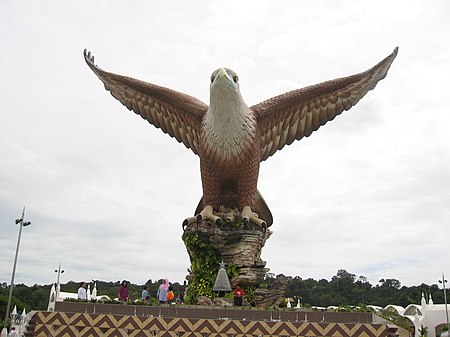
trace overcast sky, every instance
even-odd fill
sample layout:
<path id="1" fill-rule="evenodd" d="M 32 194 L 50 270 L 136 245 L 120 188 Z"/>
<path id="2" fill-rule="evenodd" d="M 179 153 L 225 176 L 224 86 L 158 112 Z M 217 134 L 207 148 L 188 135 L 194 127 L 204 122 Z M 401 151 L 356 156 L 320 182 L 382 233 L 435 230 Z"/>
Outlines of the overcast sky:
<path id="1" fill-rule="evenodd" d="M 198 159 L 192 152 L 118 103 L 85 64 L 82 54 L 84 47 L 92 51 L 100 68 L 178 90 L 209 103 L 210 73 L 223 65 L 238 72 L 243 96 L 249 106 L 284 92 L 331 79 L 358 73 L 372 67 L 399 46 L 399 53 L 386 78 L 353 108 L 308 137 L 287 147 L 261 164 L 258 187 L 274 216 L 273 234 L 261 253 L 272 273 L 328 280 L 340 269 L 367 278 L 375 286 L 381 278 L 393 278 L 408 286 L 437 283 L 443 272 L 450 277 L 449 235 L 450 231 L 450 43 L 450 1 L 437 1 L 241 1 L 22 1 L 2 0 L 0 8 L 0 282 L 10 282 L 19 228 L 13 221 L 20 216 L 23 206 L 32 225 L 23 230 L 15 283 L 50 284 L 56 280 L 55 270 L 62 263 L 62 282 L 98 279 L 108 281 L 128 280 L 140 284 L 165 277 L 182 283 L 190 263 L 182 238 L 182 220 L 192 215 L 202 194 Z"/>

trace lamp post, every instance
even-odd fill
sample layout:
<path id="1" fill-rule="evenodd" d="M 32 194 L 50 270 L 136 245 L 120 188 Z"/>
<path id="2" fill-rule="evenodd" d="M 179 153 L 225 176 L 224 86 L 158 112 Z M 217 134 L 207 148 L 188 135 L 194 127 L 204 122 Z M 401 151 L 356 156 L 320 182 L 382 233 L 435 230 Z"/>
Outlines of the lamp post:
<path id="1" fill-rule="evenodd" d="M 25 214 L 25 206 L 23 209 L 21 218 L 15 220 L 15 224 L 19 224 L 19 233 L 17 243 L 13 268 L 10 286 L 9 295 L 8 299 L 6 312 L 4 324 L 4 328 L 7 328 L 7 324 L 10 311 L 11 300 L 14 286 L 14 280 L 19 249 L 22 230 L 22 227 L 30 226 L 31 222 L 30 221 L 26 221 L 24 220 Z"/>
<path id="2" fill-rule="evenodd" d="M 55 271 L 56 274 L 57 272 L 57 284 L 61 283 L 60 282 L 60 274 L 64 273 L 64 270 L 61 269 L 61 264 L 60 262 L 58 269 L 53 270 Z"/>
<path id="3" fill-rule="evenodd" d="M 442 281 L 440 280 L 437 281 L 440 283 L 442 283 L 443 287 L 444 297 L 445 309 L 446 313 L 447 329 L 447 336 L 450 336 L 450 331 L 449 316 L 448 314 L 447 303 L 446 288 L 445 283 L 448 281 L 444 279 L 444 275 L 442 272 Z"/>
<path id="4" fill-rule="evenodd" d="M 64 273 L 64 270 L 61 269 L 61 262 L 57 270 L 56 269 L 54 270 L 57 274 L 56 292 L 56 296 L 57 300 L 59 298 L 60 290 L 60 274 Z"/>

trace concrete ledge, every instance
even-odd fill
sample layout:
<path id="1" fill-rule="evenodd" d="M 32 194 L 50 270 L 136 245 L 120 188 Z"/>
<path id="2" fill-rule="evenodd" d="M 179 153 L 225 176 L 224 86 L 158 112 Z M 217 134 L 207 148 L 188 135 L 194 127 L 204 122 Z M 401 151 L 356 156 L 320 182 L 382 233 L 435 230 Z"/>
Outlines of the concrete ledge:
<path id="1" fill-rule="evenodd" d="M 204 337 L 211 336 L 265 336 L 346 337 L 390 337 L 396 334 L 397 328 L 386 324 L 379 324 L 367 321 L 371 314 L 349 313 L 339 313 L 292 311 L 270 311 L 243 309 L 192 308 L 188 307 L 155 307 L 62 302 L 55 312 L 34 312 L 27 328 L 26 337 L 63 337 L 68 336 L 87 337 L 91 336 L 100 337 L 118 337 L 128 336 L 139 337 L 162 336 L 199 336 Z M 365 322 L 354 322 L 359 319 Z"/>
<path id="2" fill-rule="evenodd" d="M 108 314 L 119 315 L 131 315 L 149 317 L 184 318 L 230 319 L 242 320 L 269 321 L 301 322 L 356 323 L 375 323 L 374 315 L 370 313 L 350 313 L 328 312 L 309 311 L 299 310 L 262 310 L 254 308 L 242 307 L 235 307 L 229 308 L 201 306 L 170 306 L 166 305 L 158 306 L 129 305 L 109 304 L 102 304 L 82 302 L 57 302 L 55 311 L 70 313 Z"/>

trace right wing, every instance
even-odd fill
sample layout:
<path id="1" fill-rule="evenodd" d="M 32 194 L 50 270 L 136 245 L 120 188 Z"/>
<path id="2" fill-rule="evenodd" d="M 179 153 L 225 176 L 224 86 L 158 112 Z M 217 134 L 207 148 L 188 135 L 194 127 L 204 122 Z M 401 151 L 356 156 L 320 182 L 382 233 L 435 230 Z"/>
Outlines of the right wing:
<path id="1" fill-rule="evenodd" d="M 99 78 L 104 84 L 106 90 L 110 92 L 112 96 L 118 100 L 131 111 L 132 110 L 153 125 L 176 139 L 197 154 L 198 152 L 201 122 L 208 109 L 207 105 L 199 100 L 191 96 L 166 88 L 132 78 L 111 73 L 104 71 L 94 64 L 94 57 L 85 48 L 84 53 L 85 61 L 91 69 Z"/>

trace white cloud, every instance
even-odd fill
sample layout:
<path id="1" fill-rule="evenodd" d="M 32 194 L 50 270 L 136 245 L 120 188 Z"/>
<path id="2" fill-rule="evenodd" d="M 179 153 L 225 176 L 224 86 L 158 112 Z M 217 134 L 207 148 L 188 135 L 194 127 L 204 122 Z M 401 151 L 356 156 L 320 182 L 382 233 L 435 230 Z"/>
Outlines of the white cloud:
<path id="1" fill-rule="evenodd" d="M 182 239 L 181 220 L 192 215 L 202 194 L 198 159 L 187 149 L 117 103 L 83 62 L 82 49 L 90 49 L 103 69 L 166 86 L 193 95 L 208 104 L 209 74 L 218 67 L 228 66 L 240 73 L 242 93 L 250 105 L 289 90 L 366 70 L 384 58 L 398 45 L 401 49 L 387 77 L 355 107 L 307 139 L 287 147 L 261 165 L 259 188 L 274 214 L 273 233 L 261 255 L 273 272 L 316 278 L 331 278 L 339 268 L 368 278 L 373 284 L 382 278 L 395 278 L 407 285 L 436 282 L 450 257 L 444 250 L 450 199 L 448 110 L 449 64 L 450 47 L 441 41 L 448 40 L 449 24 L 445 14 L 450 9 L 447 1 L 434 1 L 432 6 L 415 0 L 402 7 L 387 1 L 349 2 L 286 1 L 281 4 L 267 1 L 188 2 L 163 1 L 126 3 L 108 2 L 45 3 L 28 1 L 0 3 L 0 37 L 4 52 L 0 54 L 1 79 L 0 84 L 0 241 L 0 276 L 8 282 L 18 232 L 14 222 L 25 204 L 33 225 L 24 230 L 16 279 L 18 283 L 51 283 L 55 277 L 52 271 L 61 261 L 67 280 L 98 279 L 141 282 L 166 276 L 181 283 L 190 264 Z"/>

